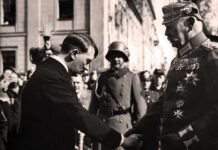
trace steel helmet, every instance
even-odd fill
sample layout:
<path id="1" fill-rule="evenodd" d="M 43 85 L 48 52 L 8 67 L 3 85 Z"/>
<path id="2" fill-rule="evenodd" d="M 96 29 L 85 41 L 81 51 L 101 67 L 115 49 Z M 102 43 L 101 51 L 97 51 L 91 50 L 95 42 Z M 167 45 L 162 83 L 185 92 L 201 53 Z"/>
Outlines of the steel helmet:
<path id="1" fill-rule="evenodd" d="M 123 54 L 124 61 L 127 62 L 129 61 L 129 54 L 130 56 L 128 49 L 128 48 L 123 42 L 119 41 L 115 41 L 113 42 L 109 45 L 108 52 L 105 57 L 106 57 L 107 60 L 109 60 L 109 59 L 113 53 L 119 53 Z"/>

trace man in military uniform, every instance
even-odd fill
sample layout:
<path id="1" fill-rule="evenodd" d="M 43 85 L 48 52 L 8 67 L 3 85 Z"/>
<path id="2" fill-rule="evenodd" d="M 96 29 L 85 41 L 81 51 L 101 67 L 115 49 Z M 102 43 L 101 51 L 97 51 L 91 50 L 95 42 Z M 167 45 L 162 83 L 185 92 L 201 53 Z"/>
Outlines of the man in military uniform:
<path id="1" fill-rule="evenodd" d="M 128 49 L 124 43 L 119 41 L 115 41 L 109 45 L 109 50 L 105 57 L 109 61 L 111 66 L 109 70 L 102 73 L 97 81 L 96 86 L 95 93 L 91 102 L 90 109 L 91 112 L 96 114 L 111 127 L 121 133 L 125 133 L 129 129 L 132 127 L 131 109 L 134 105 L 135 110 L 134 111 L 137 119 L 142 118 L 146 111 L 146 104 L 141 94 L 142 89 L 141 89 L 139 77 L 135 74 L 129 70 L 125 63 L 129 61 L 129 53 Z M 109 149 L 102 145 L 102 150 Z M 119 150 L 124 149 L 120 147 Z"/>
<path id="2" fill-rule="evenodd" d="M 202 30 L 202 19 L 199 13 L 199 9 L 194 3 L 185 1 L 171 4 L 163 7 L 164 19 L 163 23 L 166 27 L 166 34 L 174 47 L 178 48 L 177 55 L 172 62 L 167 78 L 168 82 L 166 89 L 159 101 L 143 119 L 139 121 L 137 125 L 126 133 L 126 137 L 132 133 L 142 133 L 145 141 L 152 139 L 158 139 L 161 146 L 162 150 L 213 150 L 218 149 L 218 99 L 218 51 L 206 37 Z M 160 128 L 160 132 L 156 131 Z"/>
<path id="3" fill-rule="evenodd" d="M 165 77 L 164 71 L 161 69 L 155 69 L 153 73 L 153 77 L 151 86 L 151 90 L 156 91 L 158 93 L 160 94 L 158 95 L 162 95 L 163 91 L 164 91 Z"/>
<path id="4" fill-rule="evenodd" d="M 152 80 L 152 76 L 148 70 L 145 71 L 143 71 L 142 74 L 143 78 L 142 76 L 143 88 L 143 92 L 142 92 L 145 100 L 147 104 L 147 112 L 149 112 L 152 107 L 152 105 L 158 101 L 159 97 L 160 94 L 157 91 L 151 90 L 150 86 L 151 87 Z"/>

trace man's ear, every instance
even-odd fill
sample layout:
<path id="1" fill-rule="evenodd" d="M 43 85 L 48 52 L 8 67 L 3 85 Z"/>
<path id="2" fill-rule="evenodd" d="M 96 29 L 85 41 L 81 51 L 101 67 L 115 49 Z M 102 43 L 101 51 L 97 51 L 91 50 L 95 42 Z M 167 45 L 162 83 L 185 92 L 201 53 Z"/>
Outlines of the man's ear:
<path id="1" fill-rule="evenodd" d="M 192 17 L 189 17 L 184 23 L 184 24 L 188 29 L 188 31 L 191 31 L 194 25 L 195 21 L 196 20 Z"/>
<path id="2" fill-rule="evenodd" d="M 70 55 L 71 59 L 74 60 L 79 53 L 79 49 L 75 48 L 76 49 L 71 50 Z"/>
<path id="3" fill-rule="evenodd" d="M 71 50 L 65 58 L 66 63 L 67 62 L 71 62 L 69 61 L 75 60 L 76 56 L 79 52 L 79 50 L 78 49 L 75 49 Z"/>

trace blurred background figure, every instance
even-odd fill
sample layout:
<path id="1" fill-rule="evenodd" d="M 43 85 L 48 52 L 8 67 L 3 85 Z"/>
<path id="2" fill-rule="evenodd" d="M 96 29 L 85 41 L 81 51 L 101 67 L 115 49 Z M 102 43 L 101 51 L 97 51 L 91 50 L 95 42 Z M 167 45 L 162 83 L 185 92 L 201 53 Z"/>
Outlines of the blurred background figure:
<path id="1" fill-rule="evenodd" d="M 150 72 L 151 71 L 146 70 L 141 72 L 140 71 L 139 76 L 140 80 L 143 88 L 146 89 L 144 88 L 149 89 L 151 85 L 151 83 L 152 76 Z"/>
<path id="2" fill-rule="evenodd" d="M 151 90 L 151 87 L 150 89 L 152 82 L 152 76 L 150 72 L 151 71 L 146 70 L 140 73 L 140 74 L 143 87 L 143 90 L 142 95 L 143 95 L 145 100 L 147 104 L 147 112 L 149 112 L 153 104 L 157 102 L 159 97 L 159 93 L 155 91 Z"/>
<path id="3" fill-rule="evenodd" d="M 11 150 L 14 149 L 14 145 L 18 131 L 20 119 L 20 111 L 21 107 L 20 94 L 22 89 L 23 83 L 22 78 L 21 80 L 13 67 L 8 67 L 1 76 L 0 79 L 0 148 L 4 150 L 5 147 L 7 150 Z"/>
<path id="4" fill-rule="evenodd" d="M 51 34 L 49 30 L 45 30 L 43 38 L 44 44 L 43 48 L 44 50 L 44 59 L 48 58 L 46 57 L 50 57 L 50 56 L 59 54 L 61 50 L 61 46 L 58 44 L 57 43 L 53 43 L 51 40 Z"/>
<path id="5" fill-rule="evenodd" d="M 87 109 L 88 110 L 89 108 L 91 96 L 91 91 L 87 89 L 82 78 L 82 75 L 78 74 L 74 74 L 76 75 L 71 76 L 73 87 L 74 87 L 78 98 L 80 103 L 84 106 L 83 107 Z"/>
<path id="6" fill-rule="evenodd" d="M 93 70 L 90 74 L 89 80 L 87 84 L 88 85 L 88 89 L 91 90 L 93 90 L 94 87 L 98 77 L 98 74 L 96 70 Z"/>
<path id="7" fill-rule="evenodd" d="M 50 47 L 50 49 L 44 49 L 44 54 L 45 52 L 44 56 L 44 60 L 53 55 L 55 55 L 59 54 L 61 50 L 61 46 L 59 44 L 53 43 L 52 43 Z"/>
<path id="8" fill-rule="evenodd" d="M 6 92 L 5 91 L 5 82 L 6 82 L 3 75 L 2 75 L 0 79 L 0 149 L 2 150 L 6 150 L 8 139 L 8 129 L 11 125 L 10 104 L 10 99 Z"/>
<path id="9" fill-rule="evenodd" d="M 78 98 L 79 102 L 84 108 L 88 110 L 90 105 L 91 97 L 91 91 L 87 89 L 82 78 L 82 75 L 78 74 L 74 74 L 76 75 L 71 76 L 72 84 L 74 88 Z M 91 150 L 92 146 L 92 144 L 90 140 L 90 138 L 86 137 L 85 134 L 78 130 L 78 134 L 75 136 L 77 136 L 76 141 L 76 147 L 74 147 L 78 150 Z"/>
<path id="10" fill-rule="evenodd" d="M 36 70 L 37 66 L 43 62 L 45 55 L 44 56 L 44 52 L 45 54 L 44 49 L 37 47 L 34 47 L 30 48 L 29 52 L 30 56 L 30 60 L 32 64 L 31 69 L 27 71 L 27 78 L 29 79 L 33 72 Z"/>
<path id="11" fill-rule="evenodd" d="M 153 73 L 152 83 L 151 86 L 151 90 L 154 91 L 158 92 L 160 95 L 164 92 L 165 82 L 165 75 L 163 70 L 159 69 L 155 69 Z"/>
<path id="12" fill-rule="evenodd" d="M 90 75 L 88 70 L 85 70 L 83 74 L 82 73 L 82 78 L 84 83 L 86 87 L 87 89 L 88 87 L 88 83 L 90 79 Z"/>

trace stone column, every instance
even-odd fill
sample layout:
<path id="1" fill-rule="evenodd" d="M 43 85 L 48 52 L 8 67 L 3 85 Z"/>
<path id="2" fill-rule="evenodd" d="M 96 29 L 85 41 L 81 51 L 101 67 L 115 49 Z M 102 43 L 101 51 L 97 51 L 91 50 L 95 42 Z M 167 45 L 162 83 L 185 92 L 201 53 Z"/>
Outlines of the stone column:
<path id="1" fill-rule="evenodd" d="M 91 69 L 93 69 L 102 70 L 106 65 L 106 61 L 104 57 L 107 51 L 108 43 L 108 3 L 111 1 L 101 0 L 91 0 L 90 3 L 90 34 L 96 43 L 98 48 L 99 48 L 99 52 L 98 56 L 92 64 Z"/>
<path id="2" fill-rule="evenodd" d="M 27 26 L 27 31 L 26 50 L 26 61 L 25 59 L 26 65 L 26 70 L 30 68 L 31 64 L 30 60 L 29 59 L 29 49 L 32 47 L 37 47 L 39 44 L 39 33 L 40 15 L 40 11 L 39 7 L 40 5 L 39 0 L 28 0 L 26 5 L 27 7 L 27 23 L 26 28 Z"/>

